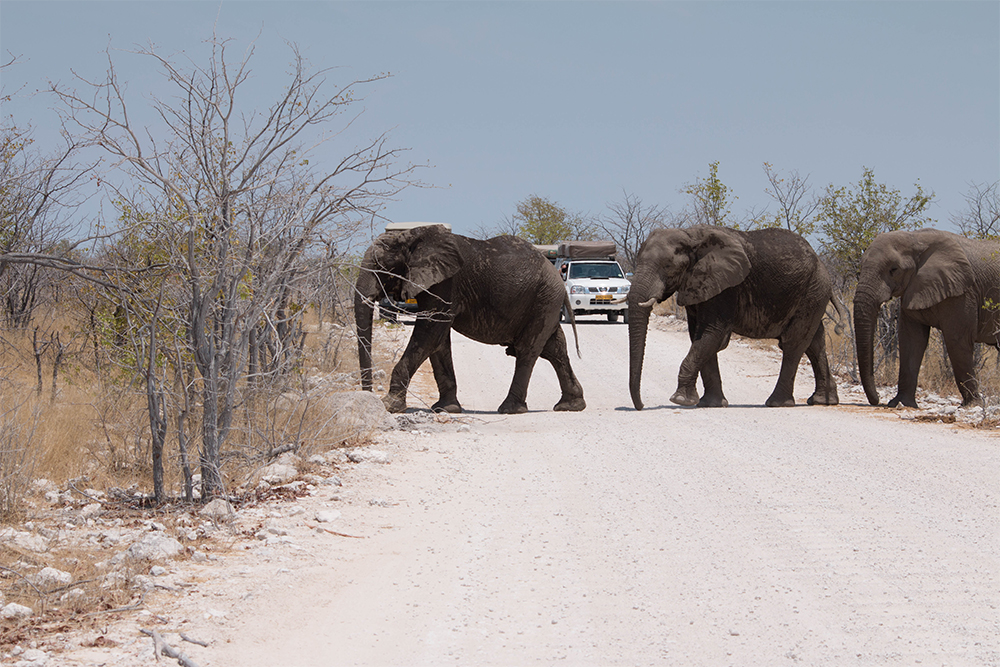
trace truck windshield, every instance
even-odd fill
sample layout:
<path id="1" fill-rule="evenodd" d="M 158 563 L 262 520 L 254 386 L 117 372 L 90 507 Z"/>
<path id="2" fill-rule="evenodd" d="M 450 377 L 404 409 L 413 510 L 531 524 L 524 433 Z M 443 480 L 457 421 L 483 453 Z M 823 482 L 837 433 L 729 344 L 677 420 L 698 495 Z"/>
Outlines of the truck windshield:
<path id="1" fill-rule="evenodd" d="M 569 278 L 622 278 L 624 277 L 619 266 L 616 262 L 574 262 L 570 264 L 569 273 Z"/>

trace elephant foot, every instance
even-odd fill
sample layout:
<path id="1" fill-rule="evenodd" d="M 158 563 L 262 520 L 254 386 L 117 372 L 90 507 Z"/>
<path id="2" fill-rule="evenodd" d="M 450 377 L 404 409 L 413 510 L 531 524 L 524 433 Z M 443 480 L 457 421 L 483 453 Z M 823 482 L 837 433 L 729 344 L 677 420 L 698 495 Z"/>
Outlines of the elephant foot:
<path id="1" fill-rule="evenodd" d="M 583 411 L 586 407 L 586 403 L 583 397 L 576 397 L 578 398 L 561 399 L 553 408 L 554 411 L 570 411 L 574 412 Z"/>
<path id="2" fill-rule="evenodd" d="M 815 392 L 807 401 L 807 405 L 822 405 L 831 406 L 839 404 L 839 397 L 835 389 L 833 391 L 825 393 Z"/>
<path id="3" fill-rule="evenodd" d="M 729 406 L 728 400 L 723 396 L 713 396 L 705 395 L 698 401 L 697 406 L 700 407 L 720 407 L 724 408 Z"/>
<path id="4" fill-rule="evenodd" d="M 700 402 L 696 391 L 692 388 L 678 388 L 672 397 L 671 395 L 670 401 L 681 406 L 695 406 Z"/>
<path id="5" fill-rule="evenodd" d="M 406 404 L 405 397 L 401 397 L 390 394 L 382 398 L 382 400 L 388 413 L 404 413 L 406 410 Z"/>
<path id="6" fill-rule="evenodd" d="M 522 414 L 528 412 L 528 409 L 526 403 L 522 401 L 518 401 L 508 398 L 501 404 L 497 410 L 498 413 L 503 414 Z"/>
<path id="7" fill-rule="evenodd" d="M 765 403 L 766 407 L 795 407 L 795 400 L 791 397 L 783 398 L 785 397 L 776 396 L 772 394 Z"/>
<path id="8" fill-rule="evenodd" d="M 976 407 L 985 407 L 985 403 L 984 399 L 980 396 L 972 396 L 964 398 L 962 405 L 963 408 Z"/>
<path id="9" fill-rule="evenodd" d="M 886 404 L 891 408 L 896 408 L 902 405 L 903 407 L 918 408 L 915 398 L 902 397 L 898 394 Z"/>
<path id="10" fill-rule="evenodd" d="M 445 402 L 440 400 L 431 406 L 432 412 L 444 412 L 452 414 L 459 414 L 463 412 L 463 409 L 457 400 L 452 402 Z"/>

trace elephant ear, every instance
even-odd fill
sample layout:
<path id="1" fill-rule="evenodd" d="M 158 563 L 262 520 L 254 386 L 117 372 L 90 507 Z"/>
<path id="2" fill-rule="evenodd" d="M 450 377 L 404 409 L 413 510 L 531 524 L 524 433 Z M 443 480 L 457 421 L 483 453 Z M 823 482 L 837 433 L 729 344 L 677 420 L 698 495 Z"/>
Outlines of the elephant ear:
<path id="1" fill-rule="evenodd" d="M 409 244 L 408 276 L 402 290 L 403 299 L 415 298 L 417 294 L 455 275 L 462 267 L 463 261 L 455 236 L 439 225 L 435 225 L 407 231 L 403 240 Z"/>
<path id="2" fill-rule="evenodd" d="M 917 268 L 915 273 L 904 290 L 902 297 L 902 306 L 909 310 L 920 310 L 931 307 L 947 298 L 958 296 L 964 293 L 975 280 L 972 266 L 956 235 L 936 230 L 923 230 L 912 233 L 916 239 L 915 256 Z"/>
<path id="3" fill-rule="evenodd" d="M 694 243 L 694 261 L 688 272 L 685 282 L 677 294 L 677 303 L 682 306 L 697 304 L 712 298 L 727 289 L 741 283 L 750 272 L 750 263 L 740 238 L 724 228 L 703 226 L 690 229 L 689 234 Z"/>

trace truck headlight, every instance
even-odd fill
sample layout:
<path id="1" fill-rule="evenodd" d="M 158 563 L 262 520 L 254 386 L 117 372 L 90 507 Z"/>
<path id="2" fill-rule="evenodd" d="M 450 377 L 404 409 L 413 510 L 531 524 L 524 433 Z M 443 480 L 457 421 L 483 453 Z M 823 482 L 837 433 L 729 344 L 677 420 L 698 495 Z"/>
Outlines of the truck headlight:
<path id="1" fill-rule="evenodd" d="M 580 285 L 574 285 L 570 287 L 570 294 L 583 294 L 587 291 L 585 287 Z"/>
<path id="2" fill-rule="evenodd" d="M 620 294 L 626 294 L 629 292 L 630 286 L 622 286 L 624 287 L 619 287 L 618 292 Z"/>

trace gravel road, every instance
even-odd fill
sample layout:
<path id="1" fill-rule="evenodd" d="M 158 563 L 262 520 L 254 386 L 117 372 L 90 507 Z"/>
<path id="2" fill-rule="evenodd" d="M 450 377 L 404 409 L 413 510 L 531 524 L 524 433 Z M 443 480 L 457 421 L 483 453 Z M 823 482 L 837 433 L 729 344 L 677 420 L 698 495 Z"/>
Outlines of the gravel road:
<path id="1" fill-rule="evenodd" d="M 800 368 L 795 409 L 762 408 L 775 382 L 780 357 L 736 341 L 719 357 L 729 409 L 683 409 L 668 403 L 688 341 L 682 330 L 650 330 L 644 376 L 645 411 L 633 411 L 627 389 L 627 327 L 583 319 L 578 326 L 583 359 L 572 359 L 589 404 L 583 413 L 552 413 L 559 391 L 551 366 L 538 364 L 528 392 L 529 414 L 504 417 L 493 412 L 505 396 L 514 363 L 502 350 L 453 336 L 460 399 L 467 411 L 461 428 L 386 433 L 378 446 L 390 453 L 391 465 L 371 465 L 356 474 L 357 502 L 343 504 L 340 531 L 368 539 L 332 538 L 266 586 L 249 589 L 206 662 L 214 666 L 409 665 L 1000 665 L 1000 439 L 971 428 L 900 420 L 898 412 L 864 406 L 862 394 L 842 391 L 840 408 L 804 406 L 813 384 L 808 365 Z M 410 406 L 435 400 L 426 379 L 416 383 Z"/>

